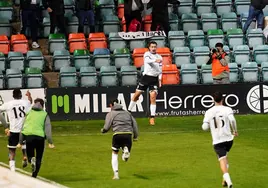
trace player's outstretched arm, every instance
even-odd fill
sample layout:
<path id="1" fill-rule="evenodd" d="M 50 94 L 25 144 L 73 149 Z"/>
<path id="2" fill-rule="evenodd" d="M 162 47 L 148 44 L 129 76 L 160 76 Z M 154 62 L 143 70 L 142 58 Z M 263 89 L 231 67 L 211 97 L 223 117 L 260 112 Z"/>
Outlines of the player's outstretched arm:
<path id="1" fill-rule="evenodd" d="M 46 138 L 49 144 L 49 148 L 53 148 L 55 147 L 53 143 L 52 136 L 52 131 L 51 122 L 49 116 L 47 115 L 45 122 L 45 132 Z"/>
<path id="2" fill-rule="evenodd" d="M 230 114 L 228 117 L 228 118 L 230 122 L 231 127 L 233 131 L 234 136 L 238 136 L 237 125 L 236 120 L 233 114 Z"/>
<path id="3" fill-rule="evenodd" d="M 111 127 L 112 123 L 112 118 L 113 120 L 111 112 L 110 112 L 106 115 L 104 127 L 101 129 L 101 133 L 105 133 L 108 132 Z"/>
<path id="4" fill-rule="evenodd" d="M 30 90 L 28 90 L 25 95 L 27 96 L 30 103 L 31 104 L 32 104 L 32 100 L 31 93 L 28 91 Z"/>
<path id="5" fill-rule="evenodd" d="M 135 142 L 136 140 L 137 142 L 138 134 L 138 126 L 136 121 L 134 117 L 131 115 L 132 120 L 133 124 L 133 130 L 134 138 L 133 136 Z"/>

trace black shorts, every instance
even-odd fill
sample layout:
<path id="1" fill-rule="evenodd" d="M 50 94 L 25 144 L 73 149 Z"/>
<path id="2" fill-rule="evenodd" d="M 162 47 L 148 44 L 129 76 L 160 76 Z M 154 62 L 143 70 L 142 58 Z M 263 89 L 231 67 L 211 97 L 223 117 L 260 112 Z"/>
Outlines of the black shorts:
<path id="1" fill-rule="evenodd" d="M 228 151 L 229 152 L 232 147 L 233 143 L 233 141 L 226 141 L 228 142 L 224 142 L 217 144 L 214 145 L 214 149 L 218 157 L 218 159 L 222 159 L 220 158 L 227 156 Z"/>
<path id="2" fill-rule="evenodd" d="M 120 149 L 121 147 L 122 149 L 126 146 L 127 146 L 129 151 L 131 150 L 132 144 L 132 134 L 117 134 L 113 136 L 112 143 L 112 150 L 118 152 Z"/>
<path id="3" fill-rule="evenodd" d="M 10 135 L 8 139 L 8 146 L 6 147 L 11 148 L 16 149 L 16 148 L 19 143 L 19 141 L 20 133 L 14 133 L 10 132 Z"/>
<path id="4" fill-rule="evenodd" d="M 149 87 L 149 91 L 156 91 L 157 93 L 158 89 L 159 83 L 158 77 L 149 76 L 147 75 L 143 75 L 137 87 L 137 90 L 144 91 L 146 91 Z"/>

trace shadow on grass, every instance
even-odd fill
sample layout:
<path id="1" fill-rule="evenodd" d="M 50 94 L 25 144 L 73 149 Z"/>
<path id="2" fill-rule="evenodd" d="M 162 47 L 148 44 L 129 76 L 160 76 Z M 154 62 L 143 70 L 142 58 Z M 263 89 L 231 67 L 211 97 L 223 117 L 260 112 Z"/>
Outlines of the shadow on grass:
<path id="1" fill-rule="evenodd" d="M 133 174 L 133 176 L 137 177 L 139 179 L 149 180 L 149 177 L 143 175 L 137 174 Z"/>

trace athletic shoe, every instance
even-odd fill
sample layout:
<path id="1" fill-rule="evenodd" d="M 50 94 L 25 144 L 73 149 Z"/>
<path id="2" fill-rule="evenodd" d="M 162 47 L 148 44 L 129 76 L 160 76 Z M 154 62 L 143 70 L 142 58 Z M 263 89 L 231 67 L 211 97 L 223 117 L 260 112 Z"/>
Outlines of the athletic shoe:
<path id="1" fill-rule="evenodd" d="M 113 180 L 119 180 L 119 176 L 118 172 L 115 172 L 113 178 Z"/>
<path id="2" fill-rule="evenodd" d="M 33 42 L 32 44 L 32 48 L 35 49 L 40 48 L 39 44 L 37 42 Z"/>
<path id="3" fill-rule="evenodd" d="M 32 157 L 31 162 L 32 172 L 35 172 L 36 170 L 36 158 L 34 157 Z"/>
<path id="4" fill-rule="evenodd" d="M 225 187 L 227 187 L 228 186 L 226 181 L 224 179 L 222 182 L 222 186 Z"/>
<path id="5" fill-rule="evenodd" d="M 27 167 L 28 164 L 27 159 L 28 158 L 24 158 L 22 162 L 22 164 L 23 168 Z"/>
<path id="6" fill-rule="evenodd" d="M 123 149 L 122 160 L 126 162 L 129 158 L 130 157 L 130 153 L 128 149 L 129 148 L 125 146 Z"/>
<path id="7" fill-rule="evenodd" d="M 155 119 L 154 118 L 150 118 L 149 122 L 150 124 L 150 125 L 154 126 L 155 124 Z"/>
<path id="8" fill-rule="evenodd" d="M 229 188 L 233 188 L 233 185 L 232 184 L 227 187 Z"/>

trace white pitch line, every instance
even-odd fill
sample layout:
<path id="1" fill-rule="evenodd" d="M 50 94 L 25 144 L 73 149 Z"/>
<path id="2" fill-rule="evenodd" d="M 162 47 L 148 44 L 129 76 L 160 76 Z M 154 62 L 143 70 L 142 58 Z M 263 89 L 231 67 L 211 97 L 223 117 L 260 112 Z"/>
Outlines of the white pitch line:
<path id="1" fill-rule="evenodd" d="M 52 185 L 54 185 L 60 188 L 69 188 L 67 187 L 55 182 L 39 176 L 36 178 L 38 179 L 51 184 Z M 23 174 L 31 176 L 32 174 L 19 168 L 16 168 L 16 172 L 19 172 Z M 8 168 L 9 168 L 9 165 L 6 164 L 2 162 L 0 162 L 0 166 L 2 166 Z"/>

